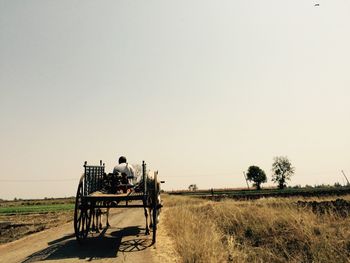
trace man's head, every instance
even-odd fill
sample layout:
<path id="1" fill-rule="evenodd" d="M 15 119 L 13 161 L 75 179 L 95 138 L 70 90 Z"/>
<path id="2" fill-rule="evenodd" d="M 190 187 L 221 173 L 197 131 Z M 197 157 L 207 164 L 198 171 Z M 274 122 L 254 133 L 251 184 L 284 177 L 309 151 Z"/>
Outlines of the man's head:
<path id="1" fill-rule="evenodd" d="M 119 159 L 119 164 L 126 163 L 127 161 L 126 157 L 125 156 L 121 156 Z"/>

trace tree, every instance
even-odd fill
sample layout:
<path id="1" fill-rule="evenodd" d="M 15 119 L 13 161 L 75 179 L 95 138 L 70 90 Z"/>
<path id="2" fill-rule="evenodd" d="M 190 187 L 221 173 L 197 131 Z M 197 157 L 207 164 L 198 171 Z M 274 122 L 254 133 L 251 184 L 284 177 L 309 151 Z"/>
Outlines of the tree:
<path id="1" fill-rule="evenodd" d="M 267 182 L 267 178 L 265 173 L 262 169 L 257 166 L 250 166 L 248 169 L 247 176 L 247 180 L 254 182 L 253 185 L 256 186 L 257 190 L 260 190 L 261 188 L 261 184 Z"/>
<path id="2" fill-rule="evenodd" d="M 188 187 L 189 191 L 194 191 L 198 190 L 198 188 L 196 184 L 192 184 Z"/>
<path id="3" fill-rule="evenodd" d="M 278 185 L 279 189 L 283 189 L 286 185 L 286 181 L 289 180 L 294 173 L 295 169 L 287 157 L 279 156 L 281 157 L 275 157 L 272 166 L 272 173 L 273 171 L 272 181 L 273 181 L 279 184 Z"/>

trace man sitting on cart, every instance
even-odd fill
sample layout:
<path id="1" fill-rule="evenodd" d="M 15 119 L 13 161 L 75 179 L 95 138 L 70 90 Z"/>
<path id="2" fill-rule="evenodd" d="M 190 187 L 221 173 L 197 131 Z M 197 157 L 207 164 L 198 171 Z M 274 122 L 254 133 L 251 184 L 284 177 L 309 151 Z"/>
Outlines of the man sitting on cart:
<path id="1" fill-rule="evenodd" d="M 133 185 L 134 187 L 133 182 L 136 177 L 135 176 L 134 168 L 130 165 L 127 162 L 127 160 L 125 156 L 121 156 L 118 161 L 118 165 L 115 166 L 113 170 L 113 174 L 117 174 L 117 173 L 121 174 L 122 178 L 121 179 L 121 185 L 117 187 L 117 193 L 121 191 L 124 193 L 126 193 L 130 192 Z"/>

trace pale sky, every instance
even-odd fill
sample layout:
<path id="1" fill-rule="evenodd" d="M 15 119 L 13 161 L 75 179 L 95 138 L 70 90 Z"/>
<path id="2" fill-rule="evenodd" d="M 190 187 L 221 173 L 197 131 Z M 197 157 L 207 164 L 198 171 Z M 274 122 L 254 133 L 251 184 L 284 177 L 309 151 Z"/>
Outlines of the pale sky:
<path id="1" fill-rule="evenodd" d="M 246 0 L 210 1 L 204 0 L 110 1 L 70 0 L 48 1 L 0 1 L 0 199 L 74 196 L 84 161 L 97 165 L 101 158 L 106 164 L 107 172 L 111 171 L 120 155 L 125 155 L 132 164 L 146 161 L 151 169 L 158 170 L 167 190 L 184 189 L 194 182 L 200 188 L 245 186 L 243 175 L 250 165 L 257 165 L 266 171 L 271 186 L 271 167 L 274 156 L 288 156 L 296 170 L 290 185 L 345 183 L 340 170 L 350 173 L 350 0 L 319 0 L 320 6 L 314 7 L 315 1 L 303 0 Z"/>

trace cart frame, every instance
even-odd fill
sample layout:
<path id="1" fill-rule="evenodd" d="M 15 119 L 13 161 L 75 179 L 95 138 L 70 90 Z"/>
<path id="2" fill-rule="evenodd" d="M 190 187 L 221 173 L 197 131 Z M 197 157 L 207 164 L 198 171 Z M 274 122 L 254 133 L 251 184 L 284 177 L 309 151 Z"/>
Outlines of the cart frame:
<path id="1" fill-rule="evenodd" d="M 80 243 L 88 237 L 89 233 L 94 231 L 98 232 L 99 225 L 97 226 L 98 219 L 101 215 L 101 208 L 144 208 L 146 217 L 147 212 L 146 209 L 150 209 L 152 212 L 151 214 L 153 218 L 152 231 L 152 243 L 156 243 L 157 221 L 157 216 L 160 210 L 161 206 L 159 202 L 158 196 L 160 192 L 157 176 L 158 172 L 154 174 L 154 180 L 153 189 L 151 189 L 147 183 L 150 178 L 149 177 L 146 171 L 146 163 L 142 161 L 142 181 L 132 189 L 130 193 L 118 194 L 101 194 L 95 195 L 96 192 L 100 192 L 104 188 L 105 165 L 101 160 L 99 165 L 88 165 L 86 161 L 84 164 L 84 172 L 79 181 L 76 197 L 74 215 L 74 228 L 76 239 Z M 129 201 L 133 201 L 138 200 L 142 201 L 142 204 L 130 204 Z M 140 192 L 135 191 L 136 187 L 142 188 Z M 146 224 L 146 234 L 148 234 L 148 227 Z M 96 227 L 95 224 L 95 217 L 96 219 Z"/>

